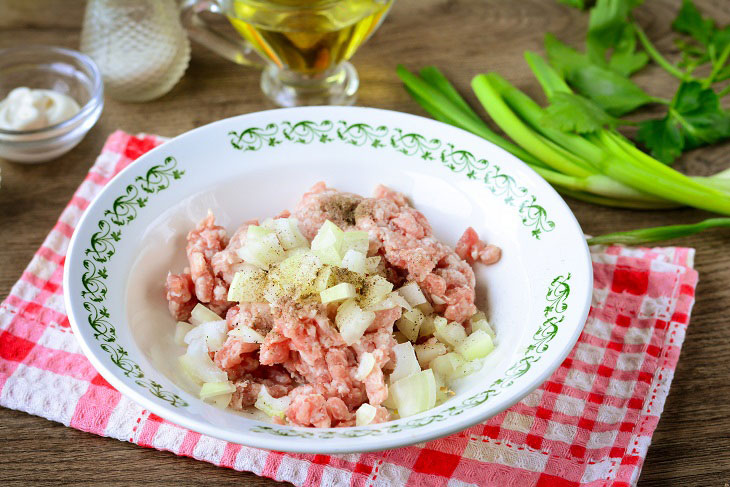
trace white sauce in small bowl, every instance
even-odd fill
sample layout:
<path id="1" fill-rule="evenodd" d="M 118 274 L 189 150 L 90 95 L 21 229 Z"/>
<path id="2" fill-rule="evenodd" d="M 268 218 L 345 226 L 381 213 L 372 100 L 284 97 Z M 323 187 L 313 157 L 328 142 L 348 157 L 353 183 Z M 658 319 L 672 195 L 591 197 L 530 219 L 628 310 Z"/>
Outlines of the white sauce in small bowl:
<path id="1" fill-rule="evenodd" d="M 0 129 L 7 130 L 20 131 L 40 129 L 60 123 L 72 117 L 81 110 L 78 104 L 72 97 L 56 91 L 43 89 L 32 89 L 25 87 L 20 87 L 12 90 L 4 100 L 0 101 Z"/>

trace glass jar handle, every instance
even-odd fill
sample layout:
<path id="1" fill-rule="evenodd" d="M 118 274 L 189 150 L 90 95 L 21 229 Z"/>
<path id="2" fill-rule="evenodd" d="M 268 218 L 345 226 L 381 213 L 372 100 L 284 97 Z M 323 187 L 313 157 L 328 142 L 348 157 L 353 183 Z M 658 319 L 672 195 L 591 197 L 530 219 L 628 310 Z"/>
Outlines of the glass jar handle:
<path id="1" fill-rule="evenodd" d="M 190 38 L 227 59 L 242 65 L 252 66 L 260 69 L 265 66 L 265 61 L 256 52 L 249 43 L 240 38 L 234 39 L 217 31 L 209 26 L 199 15 L 205 11 L 219 15 L 224 15 L 217 0 L 185 0 L 181 6 L 181 22 L 187 31 Z"/>

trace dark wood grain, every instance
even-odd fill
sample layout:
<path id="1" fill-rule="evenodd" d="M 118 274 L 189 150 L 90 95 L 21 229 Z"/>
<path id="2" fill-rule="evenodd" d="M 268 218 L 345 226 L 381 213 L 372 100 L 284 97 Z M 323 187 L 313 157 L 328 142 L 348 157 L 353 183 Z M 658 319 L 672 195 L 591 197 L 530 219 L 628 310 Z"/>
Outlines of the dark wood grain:
<path id="1" fill-rule="evenodd" d="M 393 69 L 398 62 L 416 68 L 426 64 L 439 65 L 465 94 L 472 75 L 489 70 L 498 71 L 538 98 L 540 92 L 521 56 L 525 49 L 540 51 L 543 33 L 550 31 L 573 43 L 581 43 L 586 23 L 585 15 L 548 0 L 398 0 L 383 27 L 354 59 L 362 79 L 359 104 L 422 114 L 401 88 Z M 26 166 L 0 161 L 2 180 L 0 198 L 0 296 L 5 297 L 101 149 L 106 136 L 115 129 L 172 136 L 217 119 L 272 107 L 261 97 L 256 71 L 235 66 L 199 47 L 194 47 L 192 62 L 183 80 L 166 96 L 144 105 L 122 104 L 108 99 L 102 118 L 77 148 L 49 165 Z M 730 234 L 715 231 L 683 240 L 681 244 L 698 248 L 697 267 L 700 273 L 697 301 L 669 398 L 651 446 L 639 485 L 643 487 L 676 486 L 726 486 L 730 481 L 730 391 L 727 365 L 730 361 L 730 327 L 728 323 L 730 292 Z M 90 435 L 20 412 L 2 409 L 0 415 L 0 483 L 6 486 L 85 484 L 120 485 L 275 485 L 273 481 L 113 440 Z M 0 5 L 0 48 L 36 42 L 77 48 L 83 12 L 82 0 L 1 0 Z M 696 221 L 708 215 L 689 209 L 660 212 L 619 211 L 568 201 L 586 232 L 593 234 L 644 226 Z M 673 50 L 668 28 L 680 2 L 676 0 L 651 0 L 638 12 L 643 25 L 663 50 Z M 681 167 L 704 174 L 727 167 L 728 144 L 687 154 Z M 648 68 L 638 76 L 639 82 L 655 93 L 670 96 L 677 83 L 656 68 Z M 730 1 L 696 0 L 700 7 L 724 24 L 730 22 Z"/>

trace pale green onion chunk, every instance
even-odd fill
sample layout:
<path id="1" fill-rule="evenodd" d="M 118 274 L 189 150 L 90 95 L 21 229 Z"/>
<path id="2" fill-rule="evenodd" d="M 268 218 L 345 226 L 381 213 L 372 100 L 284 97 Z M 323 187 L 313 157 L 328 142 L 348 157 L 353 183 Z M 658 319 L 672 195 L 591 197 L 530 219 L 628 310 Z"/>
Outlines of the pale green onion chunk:
<path id="1" fill-rule="evenodd" d="M 404 343 L 400 343 L 392 348 L 396 358 L 395 368 L 390 376 L 390 380 L 394 383 L 401 379 L 413 374 L 420 372 L 421 368 L 418 362 L 413 346 L 409 341 Z"/>
<path id="2" fill-rule="evenodd" d="M 217 320 L 204 323 L 195 327 L 186 334 L 184 338 L 185 343 L 190 344 L 194 341 L 200 340 L 204 340 L 207 346 L 209 351 L 216 351 L 221 349 L 226 339 L 227 323 L 225 320 Z"/>
<path id="3" fill-rule="evenodd" d="M 486 319 L 480 319 L 472 322 L 472 332 L 479 331 L 479 330 L 483 331 L 489 335 L 493 341 L 496 335 L 493 329 Z"/>
<path id="4" fill-rule="evenodd" d="M 230 394 L 226 394 L 215 396 L 206 401 L 210 403 L 214 406 L 220 409 L 226 409 L 229 405 L 231 401 L 232 397 L 232 393 L 228 393 Z"/>
<path id="5" fill-rule="evenodd" d="M 410 310 L 403 313 L 402 317 L 396 321 L 396 327 L 411 341 L 415 342 L 419 335 L 419 330 L 425 318 L 422 312 L 416 308 Z"/>
<path id="6" fill-rule="evenodd" d="M 192 324 L 185 322 L 179 321 L 176 325 L 174 340 L 177 345 L 181 346 L 185 346 L 184 338 L 186 334 L 194 328 Z"/>
<path id="7" fill-rule="evenodd" d="M 356 250 L 351 249 L 346 251 L 341 261 L 341 267 L 345 268 L 351 271 L 361 274 L 366 274 L 366 258 L 365 254 Z"/>
<path id="8" fill-rule="evenodd" d="M 361 338 L 365 331 L 375 319 L 375 312 L 363 311 L 354 300 L 350 299 L 339 305 L 335 319 L 335 322 L 343 339 L 348 346 L 353 344 Z"/>
<path id="9" fill-rule="evenodd" d="M 241 324 L 228 332 L 228 335 L 240 338 L 243 342 L 248 343 L 256 343 L 260 344 L 264 342 L 264 336 L 259 333 L 255 330 L 247 326 Z"/>
<path id="10" fill-rule="evenodd" d="M 393 336 L 398 344 L 409 342 L 411 341 L 402 333 L 401 332 L 396 330 L 393 334 Z"/>
<path id="11" fill-rule="evenodd" d="M 249 225 L 247 229 L 247 241 L 259 240 L 268 235 L 274 234 L 273 229 L 263 226 L 253 225 Z"/>
<path id="12" fill-rule="evenodd" d="M 417 306 L 422 304 L 427 303 L 427 301 L 424 295 L 421 291 L 419 286 L 414 282 L 410 282 L 397 290 L 398 293 L 406 299 L 411 306 Z"/>
<path id="13" fill-rule="evenodd" d="M 407 310 L 413 309 L 409 304 L 402 296 L 395 292 L 391 292 L 381 301 L 377 304 L 368 309 L 372 311 L 377 311 L 391 309 L 397 307 L 404 308 Z"/>
<path id="14" fill-rule="evenodd" d="M 433 359 L 430 364 L 430 369 L 434 371 L 434 373 L 442 377 L 447 382 L 452 379 L 461 377 L 468 374 L 462 375 L 466 369 L 464 366 L 468 363 L 466 361 L 459 353 L 451 352 L 444 355 L 439 356 Z"/>
<path id="15" fill-rule="evenodd" d="M 299 229 L 297 220 L 293 218 L 279 218 L 268 221 L 265 221 L 264 224 L 275 232 L 284 250 L 289 250 L 299 248 L 309 248 L 309 243 Z"/>
<path id="16" fill-rule="evenodd" d="M 354 250 L 361 253 L 366 254 L 368 253 L 369 245 L 369 234 L 364 231 L 345 231 L 343 237 L 342 249 L 344 253 L 348 250 Z"/>
<path id="17" fill-rule="evenodd" d="M 266 386 L 262 386 L 254 406 L 268 415 L 272 417 L 277 416 L 284 420 L 286 411 L 292 401 L 287 395 L 280 398 L 273 398 L 268 392 Z"/>
<path id="18" fill-rule="evenodd" d="M 365 267 L 367 274 L 372 274 L 376 273 L 380 264 L 381 259 L 378 255 L 373 257 L 367 257 Z"/>
<path id="19" fill-rule="evenodd" d="M 248 238 L 244 246 L 237 250 L 237 254 L 246 262 L 255 265 L 264 269 L 268 269 L 271 265 L 286 259 L 286 254 L 279 241 L 275 233 L 272 232 L 255 239 Z M 253 227 L 249 226 L 249 233 Z"/>
<path id="20" fill-rule="evenodd" d="M 327 303 L 336 301 L 340 301 L 352 298 L 357 295 L 355 286 L 349 283 L 341 283 L 320 292 L 320 296 L 322 303 Z"/>
<path id="21" fill-rule="evenodd" d="M 202 304 L 198 302 L 191 312 L 191 317 L 190 322 L 194 325 L 199 325 L 206 322 L 215 321 L 220 321 L 222 318 Z"/>
<path id="22" fill-rule="evenodd" d="M 363 352 L 360 357 L 358 367 L 356 373 L 356 378 L 362 382 L 370 373 L 373 369 L 376 363 L 376 361 L 373 354 L 369 352 Z"/>
<path id="23" fill-rule="evenodd" d="M 393 290 L 393 284 L 383 277 L 376 275 L 372 275 L 367 277 L 361 293 L 360 303 L 363 309 L 370 309 L 385 299 Z"/>
<path id="24" fill-rule="evenodd" d="M 411 375 L 394 382 L 390 388 L 398 413 L 402 418 L 414 415 L 434 407 L 436 402 L 436 385 L 434 375 L 432 371 L 429 369 Z"/>
<path id="25" fill-rule="evenodd" d="M 179 357 L 179 361 L 182 367 L 184 372 L 197 382 L 223 382 L 229 379 L 227 374 L 219 368 L 210 358 L 207 346 L 204 340 L 194 340 L 188 347 L 186 354 Z"/>
<path id="26" fill-rule="evenodd" d="M 199 397 L 204 400 L 206 399 L 225 394 L 230 394 L 236 391 L 236 387 L 229 381 L 225 381 L 223 382 L 208 382 L 203 384 L 201 389 L 199 393 Z"/>
<path id="27" fill-rule="evenodd" d="M 489 334 L 482 330 L 476 330 L 464 340 L 456 347 L 456 351 L 462 355 L 467 361 L 469 361 L 485 357 L 494 349 L 494 344 Z"/>
<path id="28" fill-rule="evenodd" d="M 388 395 L 385 400 L 380 405 L 389 409 L 394 410 L 397 408 L 392 392 L 392 387 L 389 383 L 388 388 Z"/>
<path id="29" fill-rule="evenodd" d="M 455 322 L 443 324 L 445 320 L 441 321 L 437 317 L 434 321 L 435 330 L 433 335 L 440 341 L 454 347 L 458 346 L 466 337 L 466 333 L 464 327 L 460 324 Z"/>
<path id="30" fill-rule="evenodd" d="M 371 424 L 376 415 L 378 409 L 367 403 L 364 403 L 357 409 L 356 414 L 356 426 L 363 426 Z"/>
<path id="31" fill-rule="evenodd" d="M 435 330 L 435 322 L 436 316 L 426 314 L 423 322 L 419 330 L 419 336 L 429 336 L 433 334 Z M 423 311 L 422 307 L 417 308 Z"/>
<path id="32" fill-rule="evenodd" d="M 448 351 L 446 345 L 437 341 L 436 343 L 427 343 L 415 345 L 414 348 L 420 366 L 425 369 L 429 367 L 431 362 L 438 356 L 445 355 Z"/>
<path id="33" fill-rule="evenodd" d="M 263 290 L 265 288 L 267 280 L 265 271 L 253 265 L 244 265 L 241 270 L 235 273 L 229 289 L 227 297 L 228 301 L 245 302 L 261 302 Z"/>
<path id="34" fill-rule="evenodd" d="M 416 306 L 427 316 L 430 315 L 434 313 L 434 309 L 428 301 L 426 301 L 426 302 Z"/>
<path id="35" fill-rule="evenodd" d="M 317 234 L 311 242 L 311 248 L 323 263 L 331 265 L 340 265 L 342 257 L 342 247 L 345 233 L 329 220 L 326 220 L 319 230 Z"/>

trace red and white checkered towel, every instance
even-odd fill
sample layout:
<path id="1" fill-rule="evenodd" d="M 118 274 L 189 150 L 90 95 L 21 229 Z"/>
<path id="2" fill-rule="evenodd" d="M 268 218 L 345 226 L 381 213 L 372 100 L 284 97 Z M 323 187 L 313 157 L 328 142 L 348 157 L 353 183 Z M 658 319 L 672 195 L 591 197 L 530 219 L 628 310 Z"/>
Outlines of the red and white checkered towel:
<path id="1" fill-rule="evenodd" d="M 163 450 L 303 486 L 393 486 L 398 485 L 439 486 L 635 486 L 648 447 L 668 393 L 693 304 L 697 273 L 692 269 L 694 250 L 681 248 L 636 249 L 615 247 L 591 248 L 595 277 L 592 311 L 575 349 L 550 379 L 515 406 L 484 423 L 448 437 L 423 444 L 382 452 L 331 456 L 279 453 L 228 443 L 178 427 L 141 408 L 112 388 L 85 359 L 71 332 L 62 299 L 63 260 L 74 228 L 88 203 L 112 176 L 145 152 L 165 141 L 149 135 L 135 137 L 119 131 L 110 136 L 99 158 L 0 309 L 0 405 L 38 415 L 78 429 Z"/>

